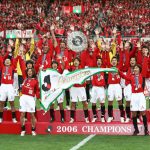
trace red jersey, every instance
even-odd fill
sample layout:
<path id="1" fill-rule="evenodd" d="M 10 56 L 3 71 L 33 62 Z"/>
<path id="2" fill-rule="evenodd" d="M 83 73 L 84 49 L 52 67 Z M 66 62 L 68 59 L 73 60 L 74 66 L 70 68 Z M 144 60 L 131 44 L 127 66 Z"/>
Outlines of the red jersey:
<path id="1" fill-rule="evenodd" d="M 134 47 L 131 51 L 127 50 L 121 51 L 121 49 L 119 53 L 120 59 L 119 57 L 119 62 L 121 66 L 121 70 L 124 72 L 126 72 L 130 65 L 130 58 L 135 56 L 136 51 L 137 49 L 137 47 Z"/>
<path id="2" fill-rule="evenodd" d="M 50 54 L 48 52 L 47 54 L 43 54 L 40 56 L 39 57 L 35 65 L 35 69 L 37 73 L 38 72 L 40 67 L 43 67 L 44 70 L 48 69 L 46 68 L 51 68 L 51 60 L 52 58 Z"/>
<path id="3" fill-rule="evenodd" d="M 137 75 L 139 76 L 135 75 L 131 74 L 133 75 L 125 75 L 121 72 L 119 72 L 122 78 L 123 78 L 130 81 L 131 83 L 132 89 L 132 93 L 140 93 L 144 91 L 142 86 L 143 82 L 143 78 L 141 74 Z"/>
<path id="4" fill-rule="evenodd" d="M 120 84 L 121 78 L 119 74 L 117 73 L 109 73 L 108 76 L 108 84 Z"/>
<path id="5" fill-rule="evenodd" d="M 127 72 L 127 75 L 134 75 L 133 69 L 130 68 L 132 67 L 130 67 Z M 127 80 L 125 80 L 125 85 L 128 86 L 126 85 L 131 84 L 131 81 Z"/>
<path id="6" fill-rule="evenodd" d="M 85 51 L 83 51 L 83 53 L 81 55 L 81 66 L 84 67 L 86 66 L 91 67 L 95 67 L 96 65 L 96 55 L 94 51 L 92 55 L 91 56 L 88 50 Z"/>
<path id="7" fill-rule="evenodd" d="M 56 60 L 59 64 L 60 67 L 61 65 L 63 69 L 65 69 L 69 70 L 69 58 L 68 60 L 69 56 L 69 53 L 67 49 L 64 50 L 66 51 L 61 51 L 59 47 L 59 52 L 58 50 L 57 55 L 60 56 L 56 58 Z M 60 57 L 60 58 L 59 59 L 59 57 Z"/>
<path id="8" fill-rule="evenodd" d="M 150 57 L 143 57 L 142 71 L 143 72 L 141 72 L 143 77 L 148 78 L 150 77 Z"/>
<path id="9" fill-rule="evenodd" d="M 7 66 L 9 67 L 3 66 L 2 69 L 1 84 L 13 84 L 14 78 L 13 77 L 14 73 L 14 69 L 13 66 Z"/>
<path id="10" fill-rule="evenodd" d="M 38 86 L 39 88 L 38 81 L 38 80 L 34 78 L 26 78 L 23 83 L 22 86 L 22 94 L 23 94 L 35 97 L 36 96 L 38 98 L 40 98 L 40 94 L 39 90 Z"/>
<path id="11" fill-rule="evenodd" d="M 97 74 L 93 76 L 92 83 L 93 86 L 99 86 L 97 87 L 105 86 L 105 82 L 104 73 L 103 72 L 98 74 Z"/>

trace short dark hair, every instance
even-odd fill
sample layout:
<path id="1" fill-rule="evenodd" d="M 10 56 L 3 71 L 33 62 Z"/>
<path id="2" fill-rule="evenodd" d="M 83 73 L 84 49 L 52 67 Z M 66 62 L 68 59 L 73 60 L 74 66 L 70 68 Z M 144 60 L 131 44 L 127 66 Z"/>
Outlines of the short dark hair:
<path id="1" fill-rule="evenodd" d="M 33 68 L 34 64 L 33 60 L 30 60 L 26 61 L 26 68 L 28 64 L 32 64 L 32 66 Z"/>
<path id="2" fill-rule="evenodd" d="M 111 60 L 111 62 L 114 58 L 115 59 L 118 61 L 117 57 L 115 56 L 113 56 Z"/>
<path id="3" fill-rule="evenodd" d="M 54 60 L 54 62 L 53 60 L 51 65 L 56 64 L 57 64 L 58 67 L 58 62 Z"/>
<path id="4" fill-rule="evenodd" d="M 73 60 L 73 61 L 78 60 L 80 63 L 81 61 L 79 57 L 75 57 Z"/>
<path id="5" fill-rule="evenodd" d="M 136 57 L 132 56 L 130 59 L 130 61 L 133 57 L 135 60 L 136 61 L 137 61 Z"/>

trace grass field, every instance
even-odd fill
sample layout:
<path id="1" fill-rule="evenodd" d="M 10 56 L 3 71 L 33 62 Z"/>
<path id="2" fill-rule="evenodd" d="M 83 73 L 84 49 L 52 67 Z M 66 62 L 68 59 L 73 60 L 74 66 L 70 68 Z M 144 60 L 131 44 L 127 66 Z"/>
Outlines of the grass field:
<path id="1" fill-rule="evenodd" d="M 25 137 L 21 137 L 18 135 L 0 135 L 0 150 L 51 150 L 49 149 L 56 150 L 69 150 L 80 142 L 87 137 L 89 136 L 87 135 L 38 135 L 34 137 L 30 135 L 26 135 Z M 102 150 L 149 150 L 150 148 L 150 136 L 103 136 L 97 135 L 94 137 L 84 145 L 78 149 L 81 150 L 97 150 L 101 149 Z M 19 103 L 18 98 L 16 98 L 15 103 L 17 108 L 19 107 Z M 118 108 L 117 103 L 115 100 L 114 104 L 114 108 Z M 82 106 L 80 102 L 77 107 L 82 109 Z M 37 100 L 37 108 L 40 108 L 40 104 Z M 149 103 L 147 100 L 147 108 L 149 108 Z M 91 104 L 89 104 L 89 108 L 91 109 Z M 106 102 L 106 109 L 107 107 L 107 100 Z M 65 103 L 64 101 L 64 105 L 65 107 Z"/>
<path id="2" fill-rule="evenodd" d="M 15 106 L 17 110 L 19 107 L 19 97 L 16 97 L 15 100 Z M 40 103 L 37 99 L 36 104 L 37 109 L 40 109 Z M 77 106 L 77 110 L 78 108 L 81 109 L 82 107 L 82 105 L 80 101 Z M 114 101 L 114 108 L 118 108 L 118 105 L 116 101 Z M 150 108 L 150 102 L 148 99 L 147 102 L 147 108 Z M 106 109 L 107 109 L 108 103 L 107 99 L 105 102 Z M 91 107 L 91 103 L 89 103 L 88 106 L 89 109 L 93 108 Z M 66 105 L 66 102 L 64 99 L 64 109 Z M 57 107 L 57 103 L 55 103 L 55 109 Z M 97 106 L 99 106 L 99 104 L 97 101 Z M 8 102 L 8 105 L 10 108 L 9 104 Z"/>
<path id="3" fill-rule="evenodd" d="M 24 137 L 20 137 L 19 135 L 0 135 L 0 150 L 51 150 L 49 149 L 58 150 L 69 150 L 74 146 L 78 144 L 81 141 L 89 135 L 39 135 L 35 137 L 28 135 Z M 100 150 L 98 149 L 105 150 L 149 150 L 150 148 L 150 137 L 142 136 L 136 136 L 138 137 L 132 136 L 101 136 L 97 135 L 89 141 L 83 146 L 78 149 L 81 150 Z"/>

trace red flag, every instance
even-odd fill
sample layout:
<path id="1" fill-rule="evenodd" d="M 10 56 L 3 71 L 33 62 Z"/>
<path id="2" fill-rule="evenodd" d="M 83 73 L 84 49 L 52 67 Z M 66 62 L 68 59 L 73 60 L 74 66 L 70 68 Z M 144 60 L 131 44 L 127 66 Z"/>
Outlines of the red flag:
<path id="1" fill-rule="evenodd" d="M 64 13 L 68 13 L 68 14 L 72 12 L 72 6 L 63 6 L 63 11 Z"/>
<path id="2" fill-rule="evenodd" d="M 64 33 L 64 29 L 56 29 L 55 32 L 56 34 L 63 35 Z"/>

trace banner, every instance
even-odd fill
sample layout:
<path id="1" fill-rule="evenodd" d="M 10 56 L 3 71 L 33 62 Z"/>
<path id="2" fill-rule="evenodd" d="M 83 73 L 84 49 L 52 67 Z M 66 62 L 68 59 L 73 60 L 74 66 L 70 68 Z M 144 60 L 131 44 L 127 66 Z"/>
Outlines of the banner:
<path id="1" fill-rule="evenodd" d="M 7 39 L 12 38 L 31 38 L 32 32 L 34 30 L 31 29 L 29 30 L 22 30 L 24 31 L 20 30 L 6 30 L 6 38 L 9 38 Z"/>
<path id="2" fill-rule="evenodd" d="M 61 94 L 64 90 L 69 88 L 73 86 L 75 84 L 80 84 L 84 83 L 86 79 L 87 79 L 95 74 L 99 73 L 100 72 L 117 72 L 117 69 L 113 68 L 86 68 L 84 69 L 76 70 L 72 72 L 70 72 L 66 74 L 61 74 L 57 72 L 58 71 L 52 69 L 48 69 L 45 71 L 41 71 L 40 74 L 40 81 L 41 99 L 41 105 L 45 111 L 49 111 L 48 110 L 50 106 Z"/>
<path id="3" fill-rule="evenodd" d="M 72 6 L 62 6 L 62 9 L 64 13 L 68 14 L 72 12 Z"/>

